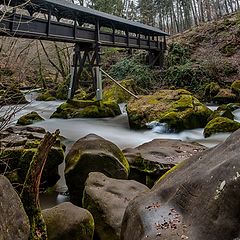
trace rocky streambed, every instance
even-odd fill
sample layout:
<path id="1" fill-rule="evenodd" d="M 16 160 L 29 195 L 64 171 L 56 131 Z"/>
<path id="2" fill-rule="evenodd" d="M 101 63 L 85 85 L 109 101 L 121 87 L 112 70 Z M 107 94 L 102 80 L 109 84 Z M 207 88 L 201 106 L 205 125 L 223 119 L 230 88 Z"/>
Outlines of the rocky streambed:
<path id="1" fill-rule="evenodd" d="M 1 162 L 1 171 L 8 179 L 1 177 L 0 182 L 1 186 L 0 191 L 1 211 L 0 224 L 1 230 L 0 239 L 28 239 L 29 227 L 26 215 L 17 195 L 10 185 L 9 180 L 20 189 L 31 157 L 47 129 L 53 132 L 58 127 L 65 138 L 60 139 L 50 152 L 41 182 L 41 189 L 47 189 L 55 185 L 60 176 L 57 171 L 58 166 L 64 161 L 65 165 L 63 174 L 66 179 L 66 184 L 69 190 L 69 202 L 44 210 L 43 215 L 47 225 L 49 239 L 88 239 L 116 240 L 153 239 L 190 239 L 194 240 L 207 239 L 218 239 L 231 240 L 239 237 L 238 232 L 238 200 L 239 196 L 238 182 L 240 169 L 238 161 L 239 151 L 239 130 L 233 133 L 224 143 L 224 139 L 230 134 L 213 135 L 205 141 L 205 145 L 212 140 L 222 142 L 215 147 L 208 149 L 195 141 L 203 141 L 203 129 L 193 130 L 188 130 L 178 133 L 159 131 L 160 125 L 156 125 L 158 133 L 144 129 L 139 131 L 129 130 L 126 113 L 114 118 L 92 119 L 87 118 L 63 119 L 48 119 L 56 107 L 61 102 L 40 102 L 32 101 L 23 111 L 18 113 L 16 118 L 34 110 L 47 120 L 27 126 L 10 127 L 1 133 L 1 147 L 4 158 Z M 179 122 L 173 122 L 172 126 L 189 126 L 187 121 L 192 119 L 203 125 L 202 119 L 196 110 L 203 111 L 205 122 L 213 113 L 186 92 L 181 91 L 170 96 L 186 105 L 180 108 L 185 120 L 181 122 L 181 117 L 176 118 Z M 154 117 L 161 95 L 156 95 L 156 99 L 140 99 L 148 105 L 147 112 L 151 111 Z M 171 104 L 169 117 L 173 114 L 180 104 Z M 219 110 L 216 114 L 216 119 L 226 113 L 228 109 Z M 14 207 L 16 215 L 6 211 L 10 206 Z M 137 115 L 138 111 L 137 105 L 131 105 Z M 159 121 L 162 117 L 166 120 L 166 114 L 158 115 Z M 144 121 L 140 114 L 141 118 L 131 118 L 131 120 Z M 190 105 L 184 103 L 186 99 L 193 101 Z M 150 108 L 148 100 L 156 107 Z M 132 107 L 128 104 L 128 112 Z M 229 113 L 228 119 L 232 118 Z M 168 120 L 173 121 L 173 117 Z"/>

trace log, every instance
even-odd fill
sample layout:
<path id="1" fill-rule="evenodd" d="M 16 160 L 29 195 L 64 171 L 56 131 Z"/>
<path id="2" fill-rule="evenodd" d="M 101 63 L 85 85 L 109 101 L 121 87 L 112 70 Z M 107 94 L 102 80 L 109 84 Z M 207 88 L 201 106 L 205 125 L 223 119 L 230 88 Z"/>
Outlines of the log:
<path id="1" fill-rule="evenodd" d="M 47 232 L 46 225 L 42 216 L 39 198 L 39 189 L 41 177 L 50 149 L 55 144 L 56 140 L 59 135 L 59 129 L 53 134 L 47 132 L 40 144 L 36 152 L 33 157 L 28 170 L 22 190 L 20 196 L 24 207 L 27 214 L 29 218 L 30 226 L 30 233 L 29 240 L 47 240 Z"/>

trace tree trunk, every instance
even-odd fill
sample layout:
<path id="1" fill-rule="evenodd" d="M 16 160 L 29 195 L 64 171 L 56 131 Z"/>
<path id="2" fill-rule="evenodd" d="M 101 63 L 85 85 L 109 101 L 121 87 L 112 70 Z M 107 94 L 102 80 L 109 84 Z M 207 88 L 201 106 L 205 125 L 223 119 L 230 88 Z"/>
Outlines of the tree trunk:
<path id="1" fill-rule="evenodd" d="M 34 155 L 29 167 L 28 172 L 26 176 L 22 191 L 20 196 L 24 206 L 26 212 L 29 218 L 30 226 L 30 233 L 29 240 L 47 240 L 47 232 L 45 223 L 41 213 L 39 198 L 39 189 L 42 172 L 44 168 L 47 158 L 49 152 L 52 146 L 54 145 L 59 134 L 59 129 L 53 134 L 47 132 L 44 138 L 41 142 L 38 148 L 36 153 Z"/>

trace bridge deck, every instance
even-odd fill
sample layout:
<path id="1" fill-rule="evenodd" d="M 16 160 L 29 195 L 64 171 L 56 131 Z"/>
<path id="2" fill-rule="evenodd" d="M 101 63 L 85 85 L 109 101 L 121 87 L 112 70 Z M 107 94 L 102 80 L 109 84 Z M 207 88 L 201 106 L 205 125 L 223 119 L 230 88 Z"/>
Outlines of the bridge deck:
<path id="1" fill-rule="evenodd" d="M 92 9 L 73 4 L 63 0 L 33 0 L 29 3 L 23 0 L 12 0 L 8 3 L 13 7 L 22 4 L 22 8 L 26 9 L 31 14 L 17 14 L 15 8 L 6 14 L 5 15 L 0 23 L 0 35 L 49 40 L 70 42 L 75 43 L 96 43 L 96 29 L 98 25 L 100 35 L 98 41 L 104 46 L 111 46 L 152 50 L 155 51 L 163 51 L 165 48 L 165 37 L 167 34 L 156 28 L 115 16 L 97 11 Z M 0 5 L 8 2 L 6 1 L 0 1 Z M 65 21 L 61 23 L 60 19 L 64 19 Z M 88 27 L 90 23 L 92 27 Z"/>

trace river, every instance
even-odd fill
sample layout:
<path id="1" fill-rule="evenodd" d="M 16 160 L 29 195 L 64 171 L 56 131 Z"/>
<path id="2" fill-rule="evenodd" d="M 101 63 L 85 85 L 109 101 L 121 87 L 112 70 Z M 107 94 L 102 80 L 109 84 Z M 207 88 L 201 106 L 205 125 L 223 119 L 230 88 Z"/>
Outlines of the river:
<path id="1" fill-rule="evenodd" d="M 33 126 L 43 127 L 48 131 L 53 132 L 57 129 L 59 129 L 61 134 L 65 138 L 64 143 L 67 147 L 67 152 L 71 145 L 80 138 L 90 133 L 94 133 L 105 138 L 113 142 L 121 148 L 131 147 L 135 147 L 146 142 L 148 142 L 154 139 L 178 139 L 188 141 L 194 141 L 199 143 L 208 147 L 212 147 L 224 141 L 229 135 L 228 133 L 217 134 L 205 139 L 203 135 L 203 129 L 186 130 L 179 133 L 163 133 L 162 128 L 158 126 L 151 129 L 143 130 L 139 131 L 131 130 L 128 125 L 127 113 L 124 109 L 124 105 L 121 105 L 122 115 L 113 118 L 91 119 L 81 118 L 83 119 L 48 119 L 51 115 L 62 102 L 62 101 L 39 102 L 35 100 L 36 94 L 32 93 L 27 95 L 27 99 L 31 102 L 23 108 L 15 116 L 15 121 L 21 116 L 32 111 L 38 112 L 46 120 L 44 121 L 33 124 Z M 64 200 L 64 196 L 58 195 L 60 196 L 55 195 L 47 196 L 46 195 L 42 197 L 42 202 L 43 208 L 55 205 L 56 197 L 57 196 L 57 202 Z M 57 185 L 57 191 L 62 192 L 66 190 L 64 178 L 62 177 Z M 235 120 L 240 121 L 240 110 L 234 110 Z M 63 177 L 64 164 L 59 167 L 60 175 Z M 211 106 L 210 109 L 215 109 L 218 107 Z"/>

